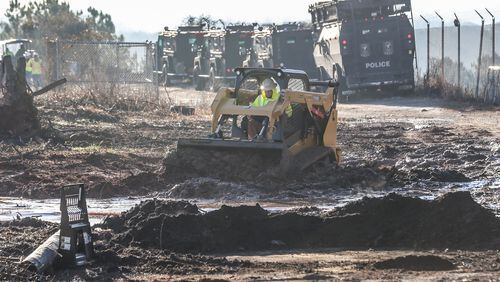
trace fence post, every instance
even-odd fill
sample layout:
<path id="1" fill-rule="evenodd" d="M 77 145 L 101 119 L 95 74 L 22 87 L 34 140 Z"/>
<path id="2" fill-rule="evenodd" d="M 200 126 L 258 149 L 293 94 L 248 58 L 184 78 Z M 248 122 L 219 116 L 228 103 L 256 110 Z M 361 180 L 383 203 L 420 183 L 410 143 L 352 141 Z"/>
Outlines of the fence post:
<path id="1" fill-rule="evenodd" d="M 118 84 L 119 84 L 121 76 L 120 69 L 120 53 L 119 55 L 120 49 L 119 42 L 114 43 L 116 44 L 116 81 L 113 83 Z"/>
<path id="2" fill-rule="evenodd" d="M 59 61 L 60 57 L 59 52 L 59 40 L 57 39 L 55 40 L 56 52 L 55 64 L 56 74 L 56 80 L 59 80 L 60 78 L 60 66 Z"/>
<path id="3" fill-rule="evenodd" d="M 421 18 L 426 22 L 427 26 L 427 66 L 425 83 L 425 87 L 427 88 L 430 74 L 430 24 L 428 20 L 421 15 Z"/>
<path id="4" fill-rule="evenodd" d="M 485 21 L 482 15 L 476 10 L 475 11 L 481 19 L 482 21 L 480 39 L 480 46 L 478 62 L 477 79 L 475 95 L 476 99 L 480 98 L 479 97 L 479 92 L 480 76 L 481 72 L 482 56 L 483 43 L 484 31 L 484 25 Z"/>
<path id="5" fill-rule="evenodd" d="M 147 52 L 148 52 L 150 59 L 150 71 L 152 74 L 153 87 L 155 88 L 156 100 L 158 104 L 160 101 L 159 83 L 158 79 L 158 75 L 155 74 L 154 69 L 156 55 L 155 57 L 156 48 L 155 50 L 156 47 L 153 42 L 148 43 Z"/>
<path id="6" fill-rule="evenodd" d="M 457 28 L 458 32 L 458 67 L 457 71 L 458 81 L 458 86 L 461 87 L 461 24 L 459 19 L 455 12 L 454 14 L 455 15 L 455 19 L 454 24 Z"/>
<path id="7" fill-rule="evenodd" d="M 444 55 L 445 45 L 445 23 L 443 17 L 436 11 L 435 10 L 436 15 L 441 19 L 441 24 L 442 28 L 441 39 L 442 43 L 441 48 L 441 73 L 442 79 L 443 85 L 446 81 L 445 76 Z"/>
<path id="8" fill-rule="evenodd" d="M 485 8 L 488 13 L 489 13 L 492 18 L 492 63 L 493 67 L 495 65 L 496 55 L 496 48 L 495 44 L 496 44 L 495 40 L 496 22 L 495 16 L 488 10 L 490 9 Z"/>

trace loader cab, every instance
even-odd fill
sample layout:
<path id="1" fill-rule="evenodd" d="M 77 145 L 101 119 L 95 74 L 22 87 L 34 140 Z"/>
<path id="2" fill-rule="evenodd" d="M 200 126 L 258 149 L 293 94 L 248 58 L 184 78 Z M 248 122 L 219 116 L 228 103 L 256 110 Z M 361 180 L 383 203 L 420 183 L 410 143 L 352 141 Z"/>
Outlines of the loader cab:
<path id="1" fill-rule="evenodd" d="M 260 86 L 263 81 L 268 78 L 272 79 L 277 83 L 279 90 L 290 89 L 288 90 L 303 91 L 310 91 L 310 85 L 309 78 L 306 72 L 299 70 L 285 69 L 245 68 L 238 68 L 235 70 L 236 76 L 235 91 L 235 95 L 239 97 L 240 94 L 253 93 L 256 95 L 249 98 L 255 98 L 259 93 Z"/>
<path id="2" fill-rule="evenodd" d="M 7 49 L 15 56 L 18 51 L 21 47 L 23 44 L 27 52 L 31 51 L 31 40 L 25 39 L 10 39 L 8 40 L 0 41 L 0 62 L 2 62 L 2 60 L 3 56 L 7 55 Z M 17 62 L 15 58 L 11 58 L 14 66 L 15 66 Z M 26 57 L 26 52 L 25 54 Z"/>
<path id="3" fill-rule="evenodd" d="M 23 44 L 26 50 L 30 50 L 31 48 L 31 40 L 25 39 L 10 39 L 8 40 L 0 41 L 0 57 L 2 57 L 6 55 L 7 47 L 12 54 L 16 54 Z"/>

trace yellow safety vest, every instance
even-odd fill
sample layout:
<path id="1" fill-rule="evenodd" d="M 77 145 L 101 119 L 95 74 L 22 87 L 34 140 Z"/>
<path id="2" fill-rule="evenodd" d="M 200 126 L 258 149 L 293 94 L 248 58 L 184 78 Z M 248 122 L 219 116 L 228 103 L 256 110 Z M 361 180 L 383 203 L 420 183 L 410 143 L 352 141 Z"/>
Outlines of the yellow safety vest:
<path id="1" fill-rule="evenodd" d="M 28 61 L 27 65 L 26 63 L 26 68 L 25 69 L 26 73 L 31 73 L 32 72 L 32 68 L 30 64 L 30 61 Z"/>
<path id="2" fill-rule="evenodd" d="M 263 107 L 267 105 L 271 102 L 277 101 L 279 98 L 279 94 L 276 88 L 274 90 L 273 88 L 273 93 L 271 98 L 267 98 L 265 91 L 262 91 L 260 95 L 256 98 L 252 104 L 252 106 L 257 107 Z"/>
<path id="3" fill-rule="evenodd" d="M 35 75 L 41 75 L 42 73 L 42 71 L 41 60 L 35 61 L 35 60 L 33 57 L 28 63 L 28 64 L 31 69 L 32 74 Z"/>
<path id="4" fill-rule="evenodd" d="M 251 105 L 254 107 L 263 107 L 267 105 L 271 102 L 277 101 L 279 99 L 280 95 L 276 87 L 274 90 L 273 88 L 273 93 L 271 98 L 267 98 L 265 91 L 262 91 L 261 95 L 258 96 Z M 293 110 L 290 104 L 286 109 L 285 111 L 287 116 L 290 117 L 292 116 Z"/>

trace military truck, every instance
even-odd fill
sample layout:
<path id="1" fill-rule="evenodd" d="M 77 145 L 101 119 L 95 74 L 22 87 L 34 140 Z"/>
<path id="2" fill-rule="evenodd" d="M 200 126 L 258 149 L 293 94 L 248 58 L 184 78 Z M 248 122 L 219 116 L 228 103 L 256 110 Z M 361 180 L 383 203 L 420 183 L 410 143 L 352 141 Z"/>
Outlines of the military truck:
<path id="1" fill-rule="evenodd" d="M 350 94 L 374 89 L 389 90 L 406 90 L 413 89 L 415 84 L 414 79 L 415 44 L 411 0 L 336 0 L 317 3 L 309 7 L 313 25 L 315 42 L 314 57 L 316 64 L 320 69 L 320 80 L 329 79 L 335 64 L 340 64 L 343 68 L 345 80 L 343 94 Z"/>
<path id="2" fill-rule="evenodd" d="M 318 78 L 316 65 L 315 65 L 313 53 L 314 47 L 312 34 L 312 30 L 295 23 L 289 23 L 291 24 L 278 25 L 274 27 L 272 40 L 273 44 L 273 60 L 276 67 L 281 67 L 293 69 L 301 69 L 305 71 L 310 78 L 314 79 Z"/>
<path id="3" fill-rule="evenodd" d="M 289 23 L 289 24 L 266 26 L 259 27 L 259 31 L 256 31 L 254 35 L 254 48 L 256 60 L 249 64 L 253 67 L 257 67 L 270 68 L 268 67 L 280 68 L 301 69 L 305 71 L 311 79 L 318 79 L 318 72 L 314 61 L 313 52 L 314 47 L 312 35 L 312 30 L 304 27 L 296 23 Z"/>
<path id="4" fill-rule="evenodd" d="M 205 43 L 205 37 L 207 30 L 202 24 L 201 26 L 182 26 L 175 30 L 170 30 L 167 28 L 162 32 L 159 35 L 156 47 L 157 69 L 160 79 L 166 86 L 179 82 L 189 82 L 193 81 L 194 59 Z"/>
<path id="5" fill-rule="evenodd" d="M 205 88 L 211 91 L 217 91 L 226 82 L 235 80 L 234 69 L 238 67 L 248 67 L 254 55 L 253 48 L 253 37 L 255 25 L 234 25 L 225 27 L 225 29 L 214 29 L 206 32 L 205 37 L 205 46 L 199 49 L 198 55 L 194 61 L 194 79 L 196 82 L 197 89 L 201 89 Z"/>

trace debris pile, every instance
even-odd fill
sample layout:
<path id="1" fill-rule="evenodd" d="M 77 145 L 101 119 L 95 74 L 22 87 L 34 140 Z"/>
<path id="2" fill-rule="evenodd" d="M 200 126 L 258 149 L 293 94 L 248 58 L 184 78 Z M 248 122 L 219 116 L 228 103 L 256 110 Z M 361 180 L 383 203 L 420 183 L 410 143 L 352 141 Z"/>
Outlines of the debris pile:
<path id="1" fill-rule="evenodd" d="M 367 198 L 324 215 L 310 215 L 295 212 L 271 213 L 263 209 L 259 205 L 234 207 L 224 206 L 218 210 L 201 214 L 196 207 L 185 203 L 151 201 L 143 203 L 121 217 L 108 219 L 104 225 L 120 233 L 113 237 L 112 242 L 127 246 L 136 244 L 142 247 L 162 249 L 179 252 L 227 252 L 249 250 L 266 250 L 271 249 L 333 247 L 340 248 L 442 248 L 471 249 L 500 247 L 500 222 L 492 213 L 473 201 L 469 193 L 459 192 L 446 195 L 434 201 L 428 201 L 391 194 L 381 199 Z"/>
<path id="2" fill-rule="evenodd" d="M 20 71 L 15 71 L 13 67 L 12 62 L 7 55 L 2 62 L 0 70 L 0 77 L 5 77 L 5 82 L 1 89 L 4 95 L 0 99 L 0 136 L 19 136 L 28 135 L 41 128 L 37 117 L 38 113 L 33 103 L 33 97 L 28 92 L 25 76 L 25 67 L 26 63 L 24 58 L 20 58 L 17 64 Z"/>

